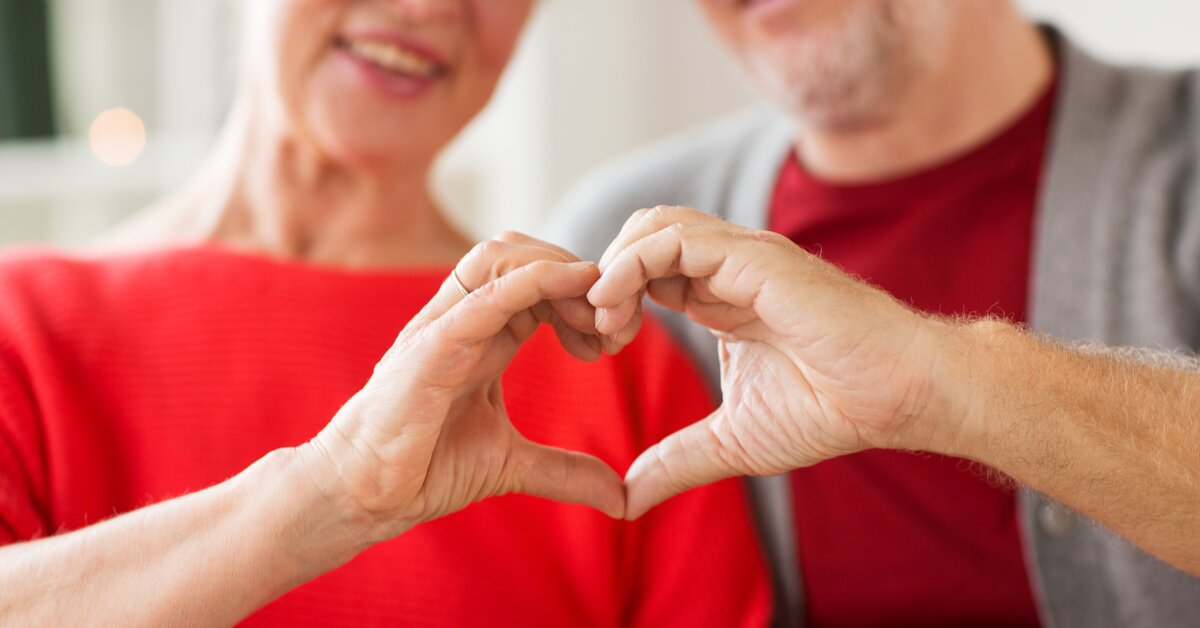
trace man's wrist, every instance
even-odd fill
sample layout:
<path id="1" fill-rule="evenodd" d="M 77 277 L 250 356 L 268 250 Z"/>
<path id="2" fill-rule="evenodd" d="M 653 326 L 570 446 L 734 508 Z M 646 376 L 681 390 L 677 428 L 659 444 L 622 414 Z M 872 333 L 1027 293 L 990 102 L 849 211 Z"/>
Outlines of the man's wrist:
<path id="1" fill-rule="evenodd" d="M 913 411 L 904 434 L 897 437 L 897 448 L 925 451 L 980 461 L 987 453 L 992 430 L 990 410 L 998 400 L 993 395 L 1007 359 L 1005 347 L 1020 341 L 1021 331 L 1011 324 L 993 319 L 982 319 L 965 323 L 957 320 L 929 318 L 923 328 L 921 352 L 924 365 L 915 386 L 922 391 L 921 402 Z"/>

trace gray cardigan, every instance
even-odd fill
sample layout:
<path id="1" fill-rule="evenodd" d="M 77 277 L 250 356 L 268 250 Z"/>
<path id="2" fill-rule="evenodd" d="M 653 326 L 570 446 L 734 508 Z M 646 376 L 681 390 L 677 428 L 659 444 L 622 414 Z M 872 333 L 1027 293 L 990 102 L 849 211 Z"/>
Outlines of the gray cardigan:
<path id="1" fill-rule="evenodd" d="M 1059 47 L 1060 85 L 1036 223 L 1030 317 L 1034 329 L 1065 339 L 1170 349 L 1200 347 L 1200 163 L 1200 79 L 1194 71 L 1161 71 L 1111 66 L 1095 59 L 1054 34 Z M 570 193 L 549 238 L 590 259 L 596 259 L 633 209 L 664 204 L 692 205 L 747 226 L 763 228 L 775 178 L 790 146 L 791 128 L 776 111 L 759 108 L 654 147 L 602 170 Z M 1057 627 L 1200 626 L 1200 582 L 1149 556 L 1101 526 L 1032 491 L 1022 490 L 1018 497 L 1024 548 L 1044 624 Z M 795 563 L 795 543 L 787 477 L 751 479 L 751 496 L 776 586 L 779 624 L 801 625 L 803 616 L 803 588 Z M 691 351 L 714 389 L 719 391 L 715 343 L 709 333 L 671 313 L 658 312 Z"/>

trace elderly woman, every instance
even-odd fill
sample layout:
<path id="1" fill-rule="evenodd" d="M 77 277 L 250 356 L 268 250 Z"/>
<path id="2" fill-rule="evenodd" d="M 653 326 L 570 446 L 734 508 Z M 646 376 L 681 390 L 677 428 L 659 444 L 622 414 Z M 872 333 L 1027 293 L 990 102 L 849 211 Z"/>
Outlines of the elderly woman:
<path id="1" fill-rule="evenodd" d="M 515 234 L 476 247 L 451 226 L 425 188 L 433 156 L 486 104 L 535 0 L 259 0 L 247 5 L 246 64 L 239 99 L 213 157 L 191 183 L 81 255 L 42 250 L 11 251 L 0 260 L 0 540 L 0 616 L 13 625 L 279 624 L 562 625 L 761 625 L 770 605 L 765 580 L 738 483 L 695 490 L 634 523 L 621 522 L 625 496 L 619 475 L 641 449 L 711 410 L 697 378 L 661 331 L 651 324 L 624 353 L 588 363 L 627 339 L 596 334 L 595 313 L 584 297 L 599 271 L 562 250 Z M 535 332 L 546 321 L 558 335 Z"/>

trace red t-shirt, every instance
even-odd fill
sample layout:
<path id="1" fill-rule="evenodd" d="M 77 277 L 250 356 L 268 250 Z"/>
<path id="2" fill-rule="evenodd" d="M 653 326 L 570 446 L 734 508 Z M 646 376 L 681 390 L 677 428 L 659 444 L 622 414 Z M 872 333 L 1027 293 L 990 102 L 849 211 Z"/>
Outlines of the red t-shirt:
<path id="1" fill-rule="evenodd" d="M 86 261 L 38 251 L 7 253 L 0 258 L 0 544 L 78 528 L 108 517 L 220 482 L 275 448 L 297 445 L 314 436 L 365 380 L 402 327 L 436 291 L 449 269 L 390 273 L 353 273 L 285 263 L 203 247 Z M 374 547 L 345 566 L 296 589 L 248 618 L 252 625 L 745 626 L 765 624 L 770 604 L 768 585 L 739 482 L 730 481 L 684 494 L 633 524 L 615 521 L 587 508 L 516 495 L 490 499 Z M 594 453 L 622 472 L 643 448 L 710 411 L 711 403 L 700 380 L 660 327 L 651 322 L 625 353 L 590 364 L 574 360 L 560 348 L 551 332 L 539 332 L 521 351 L 503 380 L 508 408 L 516 428 L 535 441 Z"/>
<path id="2" fill-rule="evenodd" d="M 1038 617 L 1022 553 L 1014 494 L 976 465 L 943 456 L 888 451 L 871 451 L 830 461 L 792 473 L 799 560 L 805 584 L 808 612 L 814 626 L 903 625 L 1037 626 Z M 1026 316 L 1034 212 L 1053 107 L 1052 86 L 1026 113 L 990 141 L 948 162 L 899 179 L 867 185 L 832 185 L 809 176 L 793 155 L 781 169 L 770 210 L 769 226 L 814 253 L 922 310 L 950 315 L 996 315 L 1023 322 Z"/>

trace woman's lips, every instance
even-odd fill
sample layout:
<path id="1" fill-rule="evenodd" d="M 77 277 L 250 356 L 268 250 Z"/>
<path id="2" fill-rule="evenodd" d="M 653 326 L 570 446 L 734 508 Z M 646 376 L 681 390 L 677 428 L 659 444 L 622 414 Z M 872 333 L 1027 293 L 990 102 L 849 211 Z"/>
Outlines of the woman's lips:
<path id="1" fill-rule="evenodd" d="M 394 95 L 409 97 L 420 95 L 448 73 L 448 68 L 438 55 L 425 46 L 399 35 L 386 33 L 358 33 L 340 36 L 334 44 L 343 58 L 353 67 L 357 74 L 373 86 Z"/>
<path id="2" fill-rule="evenodd" d="M 753 17 L 763 18 L 787 9 L 796 4 L 795 0 L 739 0 L 742 9 L 747 11 Z"/>

